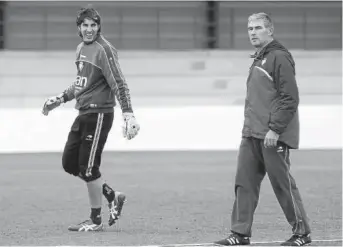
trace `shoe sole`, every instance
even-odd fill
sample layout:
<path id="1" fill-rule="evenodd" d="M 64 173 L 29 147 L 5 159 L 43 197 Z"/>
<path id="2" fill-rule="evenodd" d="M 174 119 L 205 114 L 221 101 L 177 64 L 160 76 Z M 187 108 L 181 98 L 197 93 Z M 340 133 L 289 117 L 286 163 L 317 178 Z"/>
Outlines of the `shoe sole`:
<path id="1" fill-rule="evenodd" d="M 122 194 L 121 194 L 119 195 L 118 196 L 118 200 L 117 198 L 118 202 L 118 210 L 117 208 L 118 212 L 118 216 L 120 216 L 122 211 L 122 209 L 126 201 L 126 196 Z"/>

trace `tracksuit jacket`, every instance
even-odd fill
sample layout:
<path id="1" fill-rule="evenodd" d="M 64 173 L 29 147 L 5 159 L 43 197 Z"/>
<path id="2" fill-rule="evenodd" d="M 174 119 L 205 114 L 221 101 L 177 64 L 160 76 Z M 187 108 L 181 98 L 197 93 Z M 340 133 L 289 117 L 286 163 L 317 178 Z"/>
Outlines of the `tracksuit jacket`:
<path id="1" fill-rule="evenodd" d="M 77 74 L 76 81 L 68 88 L 63 92 L 64 102 L 70 101 L 75 98 L 76 100 L 75 108 L 78 110 L 80 115 L 88 113 L 104 113 L 113 112 L 116 104 L 116 97 L 119 102 L 122 110 L 122 112 L 132 112 L 130 93 L 126 82 L 119 65 L 117 51 L 100 33 L 93 43 L 87 45 L 83 42 L 78 45 L 76 52 L 76 59 L 75 63 L 77 68 Z"/>
<path id="2" fill-rule="evenodd" d="M 291 148 L 299 148 L 299 117 L 298 113 L 299 97 L 298 89 L 295 77 L 295 63 L 290 52 L 276 40 L 273 40 L 257 54 L 254 55 L 254 61 L 250 68 L 249 75 L 247 81 L 247 93 L 245 102 L 244 119 L 244 124 L 242 132 L 243 137 L 254 137 L 263 140 L 267 132 L 271 129 L 280 135 L 279 141 L 283 142 Z"/>

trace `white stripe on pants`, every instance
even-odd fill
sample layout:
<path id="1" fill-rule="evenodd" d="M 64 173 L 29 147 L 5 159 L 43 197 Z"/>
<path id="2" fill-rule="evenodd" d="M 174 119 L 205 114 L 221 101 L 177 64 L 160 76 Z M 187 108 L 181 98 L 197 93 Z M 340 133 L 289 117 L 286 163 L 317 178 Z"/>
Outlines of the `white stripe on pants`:
<path id="1" fill-rule="evenodd" d="M 92 170 L 94 163 L 96 153 L 100 137 L 101 129 L 102 129 L 104 113 L 98 113 L 98 117 L 94 136 L 92 145 L 89 157 L 88 164 L 86 172 L 86 176 L 89 177 L 92 175 Z"/>

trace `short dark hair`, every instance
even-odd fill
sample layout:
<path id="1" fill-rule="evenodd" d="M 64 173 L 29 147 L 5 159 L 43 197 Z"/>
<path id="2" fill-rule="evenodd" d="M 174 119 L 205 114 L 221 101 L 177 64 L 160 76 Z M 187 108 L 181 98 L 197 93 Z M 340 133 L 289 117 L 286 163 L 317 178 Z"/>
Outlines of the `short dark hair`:
<path id="1" fill-rule="evenodd" d="M 267 14 L 263 12 L 258 12 L 260 13 L 255 13 L 249 16 L 248 21 L 249 22 L 253 20 L 254 19 L 258 19 L 263 20 L 265 27 L 274 30 L 274 27 L 273 22 L 270 16 Z"/>
<path id="2" fill-rule="evenodd" d="M 86 17 L 87 18 L 91 19 L 99 25 L 101 24 L 101 18 L 98 12 L 93 8 L 89 6 L 90 7 L 82 8 L 80 9 L 77 14 L 76 22 L 77 26 L 80 26 Z"/>

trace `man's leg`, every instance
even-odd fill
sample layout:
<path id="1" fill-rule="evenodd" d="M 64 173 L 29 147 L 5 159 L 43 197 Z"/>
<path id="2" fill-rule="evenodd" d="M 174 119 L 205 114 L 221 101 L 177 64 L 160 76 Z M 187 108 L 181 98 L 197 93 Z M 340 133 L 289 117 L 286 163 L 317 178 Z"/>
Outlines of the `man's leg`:
<path id="1" fill-rule="evenodd" d="M 113 225 L 119 218 L 121 214 L 123 206 L 126 201 L 126 197 L 124 193 L 117 191 L 113 190 L 105 181 L 102 185 L 102 192 L 108 202 L 109 214 L 109 218 L 108 222 L 109 226 Z M 107 113 L 109 114 L 105 114 L 105 119 L 106 123 L 104 126 L 100 143 L 99 144 L 99 153 L 97 153 L 97 158 L 99 159 L 98 163 L 100 167 L 101 159 L 101 154 L 104 147 L 106 143 L 108 135 L 112 127 L 112 126 L 114 115 L 113 113 Z"/>
<path id="2" fill-rule="evenodd" d="M 258 203 L 261 183 L 265 175 L 265 170 L 260 149 L 258 144 L 259 140 L 254 138 L 244 138 L 240 146 L 238 158 L 238 164 L 235 181 L 235 198 L 231 220 L 231 231 L 237 233 L 250 237 L 254 213 Z"/>
<path id="3" fill-rule="evenodd" d="M 78 162 L 79 172 L 78 176 L 86 182 L 91 210 L 90 219 L 75 225 L 69 227 L 68 229 L 72 231 L 97 231 L 102 230 L 103 226 L 101 218 L 102 194 L 102 184 L 101 175 L 99 170 L 100 160 L 98 156 L 99 148 L 101 145 L 101 134 L 104 123 L 104 114 L 99 114 L 93 113 L 79 116 L 80 122 L 80 127 L 81 136 L 80 134 L 81 143 L 79 150 L 79 157 Z M 102 151 L 100 150 L 100 156 Z"/>
<path id="4" fill-rule="evenodd" d="M 310 233 L 311 232 L 308 218 L 306 214 L 302 200 L 294 179 L 290 173 L 290 165 L 289 150 L 288 146 L 281 142 L 279 142 L 276 148 L 263 148 L 263 155 L 267 172 L 275 194 L 282 209 L 285 215 L 287 220 L 292 227 L 293 234 L 302 236 Z M 263 144 L 261 141 L 261 147 Z"/>
<path id="5" fill-rule="evenodd" d="M 239 149 L 238 160 L 235 182 L 235 199 L 231 219 L 231 230 L 233 234 L 226 238 L 215 242 L 216 244 L 225 245 L 245 245 L 250 243 L 251 231 L 254 213 L 258 203 L 261 183 L 265 175 L 265 169 L 263 163 L 261 151 L 258 145 L 259 140 L 254 138 L 243 138 Z"/>
<path id="6" fill-rule="evenodd" d="M 103 226 L 101 216 L 102 194 L 106 196 L 107 200 L 110 201 L 112 206 L 120 194 L 115 192 L 112 188 L 102 181 L 100 171 L 101 157 L 103 149 L 107 140 L 108 134 L 112 126 L 113 120 L 113 113 L 101 113 L 97 114 L 93 114 L 89 114 L 82 116 L 82 143 L 80 147 L 79 164 L 80 176 L 87 184 L 89 198 L 91 209 L 90 221 L 87 222 L 88 226 L 87 230 L 101 230 Z M 111 215 L 111 206 L 110 209 L 110 221 L 113 217 L 113 213 L 119 215 L 121 210 L 115 210 Z M 76 225 L 71 229 L 80 229 L 80 225 Z M 122 198 L 123 194 L 119 197 Z"/>

